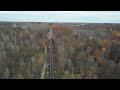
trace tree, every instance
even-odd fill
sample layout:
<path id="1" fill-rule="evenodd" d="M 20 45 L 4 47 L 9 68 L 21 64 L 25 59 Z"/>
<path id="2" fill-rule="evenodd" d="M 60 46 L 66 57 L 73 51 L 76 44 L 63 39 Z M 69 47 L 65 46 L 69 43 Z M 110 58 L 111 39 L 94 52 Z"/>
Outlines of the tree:
<path id="1" fill-rule="evenodd" d="M 91 51 L 92 53 L 92 48 L 89 46 L 88 46 L 86 51 L 87 55 L 90 55 Z"/>
<path id="2" fill-rule="evenodd" d="M 76 79 L 82 79 L 82 75 L 80 74 L 76 74 Z"/>
<path id="3" fill-rule="evenodd" d="M 70 74 L 68 70 L 65 70 L 64 72 L 63 79 L 70 79 Z"/>
<path id="4" fill-rule="evenodd" d="M 74 73 L 71 74 L 71 79 L 76 79 L 76 77 Z"/>
<path id="5" fill-rule="evenodd" d="M 109 58 L 117 63 L 120 62 L 120 44 L 115 41 L 115 42 L 112 43 L 111 49 L 110 53 Z"/>
<path id="6" fill-rule="evenodd" d="M 87 71 L 86 75 L 86 79 L 92 79 L 93 73 L 91 71 Z"/>

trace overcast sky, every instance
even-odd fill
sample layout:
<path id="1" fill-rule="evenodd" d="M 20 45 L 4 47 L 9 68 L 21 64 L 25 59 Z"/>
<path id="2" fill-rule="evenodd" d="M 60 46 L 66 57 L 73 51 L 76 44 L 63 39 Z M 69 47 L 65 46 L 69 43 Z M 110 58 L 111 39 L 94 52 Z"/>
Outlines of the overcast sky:
<path id="1" fill-rule="evenodd" d="M 90 23 L 88 22 L 95 23 L 120 23 L 120 11 L 0 11 L 0 21 L 10 21 L 25 22 L 86 22 Z"/>

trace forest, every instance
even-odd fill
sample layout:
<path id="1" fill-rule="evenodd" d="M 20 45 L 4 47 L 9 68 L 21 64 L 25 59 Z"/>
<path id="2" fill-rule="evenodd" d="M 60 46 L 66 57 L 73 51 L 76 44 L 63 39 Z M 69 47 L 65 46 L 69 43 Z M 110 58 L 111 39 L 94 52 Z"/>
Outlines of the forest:
<path id="1" fill-rule="evenodd" d="M 120 24 L 95 23 L 88 23 L 84 24 L 78 23 L 34 23 L 31 22 L 27 23 L 20 23 L 4 22 L 0 22 L 0 79 L 41 79 L 41 75 L 43 74 L 44 63 L 48 64 L 49 63 L 45 61 L 46 59 L 46 53 L 49 49 L 48 50 L 50 43 L 48 36 L 50 30 L 50 26 L 53 25 L 52 30 L 53 34 L 53 38 L 55 49 L 54 47 L 55 53 L 55 60 L 56 79 L 120 79 Z M 45 72 L 44 79 L 49 79 L 47 73 L 48 72 L 47 68 L 45 68 Z"/>

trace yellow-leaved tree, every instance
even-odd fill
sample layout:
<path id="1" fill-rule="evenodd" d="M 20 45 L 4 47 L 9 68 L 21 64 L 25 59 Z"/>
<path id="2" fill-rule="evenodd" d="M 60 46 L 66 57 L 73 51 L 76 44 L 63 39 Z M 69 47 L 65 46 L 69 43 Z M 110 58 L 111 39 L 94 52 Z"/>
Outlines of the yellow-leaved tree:
<path id="1" fill-rule="evenodd" d="M 70 79 L 70 74 L 68 70 L 65 70 L 64 72 L 63 79 Z"/>

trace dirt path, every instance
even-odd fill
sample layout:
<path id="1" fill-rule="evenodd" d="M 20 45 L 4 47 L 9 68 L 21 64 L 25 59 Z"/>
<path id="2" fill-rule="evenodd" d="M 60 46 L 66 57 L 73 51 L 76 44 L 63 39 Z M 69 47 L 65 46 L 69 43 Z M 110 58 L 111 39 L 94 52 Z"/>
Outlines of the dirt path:
<path id="1" fill-rule="evenodd" d="M 47 61 L 46 63 L 47 59 L 47 46 L 45 46 L 45 56 L 44 61 L 43 68 L 41 72 L 41 76 L 40 79 L 45 79 L 45 72 L 47 65 Z"/>

